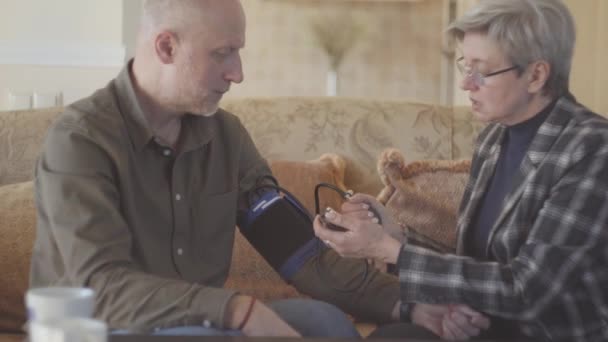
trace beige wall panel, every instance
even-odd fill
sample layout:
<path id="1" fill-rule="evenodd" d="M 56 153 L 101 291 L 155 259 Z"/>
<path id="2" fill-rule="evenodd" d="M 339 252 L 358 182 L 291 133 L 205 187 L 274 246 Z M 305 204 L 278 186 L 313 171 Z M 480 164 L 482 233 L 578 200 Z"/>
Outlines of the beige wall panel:
<path id="1" fill-rule="evenodd" d="M 565 0 L 575 18 L 577 29 L 577 41 L 572 70 L 571 89 L 580 102 L 586 105 L 593 110 L 608 115 L 608 69 L 605 62 L 608 51 L 608 0 Z"/>
<path id="2" fill-rule="evenodd" d="M 597 54 L 596 63 L 595 96 L 595 104 L 593 109 L 606 116 L 608 116 L 608 67 L 606 63 L 608 56 L 608 1 L 604 0 L 598 0 L 598 9 L 597 13 L 598 17 L 598 25 L 596 41 L 596 56 Z"/>
<path id="3" fill-rule="evenodd" d="M 248 18 L 248 42 L 243 54 L 246 81 L 241 85 L 234 87 L 230 96 L 324 95 L 328 60 L 315 42 L 311 29 L 311 21 L 322 15 L 340 17 L 348 12 L 362 25 L 364 32 L 345 58 L 339 69 L 339 88 L 338 95 L 389 98 L 406 98 L 437 103 L 440 99 L 441 64 L 442 0 L 411 2 L 381 2 L 375 3 L 353 2 L 333 2 L 314 0 L 247 0 L 243 2 Z M 335 31 L 345 29 L 336 24 Z"/>
<path id="4" fill-rule="evenodd" d="M 120 44 L 122 40 L 122 0 L 0 0 L 0 41 L 35 41 L 84 42 Z"/>
<path id="5" fill-rule="evenodd" d="M 572 93 L 576 96 L 579 101 L 590 107 L 594 107 L 595 103 L 595 77 L 597 61 L 597 55 L 594 47 L 596 44 L 597 35 L 595 31 L 598 24 L 598 17 L 596 13 L 599 3 L 595 0 L 587 0 L 583 1 L 577 0 L 565 0 L 575 18 L 577 33 L 577 39 L 572 68 L 571 80 L 570 84 Z"/>

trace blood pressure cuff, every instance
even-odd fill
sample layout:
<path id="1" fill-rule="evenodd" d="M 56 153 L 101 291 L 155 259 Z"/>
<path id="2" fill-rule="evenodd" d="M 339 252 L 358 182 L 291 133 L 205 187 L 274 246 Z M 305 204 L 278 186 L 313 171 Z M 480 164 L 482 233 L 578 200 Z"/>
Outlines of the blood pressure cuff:
<path id="1" fill-rule="evenodd" d="M 284 279 L 289 282 L 295 273 L 313 256 L 319 253 L 321 248 L 320 241 L 316 238 L 312 229 L 312 221 L 307 211 L 288 195 L 282 196 L 274 191 L 267 191 L 254 203 L 252 203 L 244 221 L 238 223 L 242 234 L 277 272 Z"/>
<path id="2" fill-rule="evenodd" d="M 276 271 L 283 279 L 292 284 L 302 293 L 317 299 L 329 302 L 358 318 L 379 322 L 389 322 L 395 305 L 399 298 L 400 289 L 397 277 L 379 271 L 373 267 L 368 267 L 363 260 L 342 258 L 335 251 L 326 248 L 314 234 L 311 215 L 298 201 L 289 194 L 282 195 L 275 191 L 266 191 L 255 202 L 251 203 L 245 216 L 239 219 L 239 228 L 242 234 Z"/>

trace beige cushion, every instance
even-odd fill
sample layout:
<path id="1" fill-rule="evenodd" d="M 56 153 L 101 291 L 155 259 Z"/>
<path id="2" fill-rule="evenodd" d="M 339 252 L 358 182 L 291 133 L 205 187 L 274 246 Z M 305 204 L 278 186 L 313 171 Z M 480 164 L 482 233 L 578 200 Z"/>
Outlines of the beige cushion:
<path id="1" fill-rule="evenodd" d="M 238 289 L 242 293 L 252 295 L 263 300 L 274 300 L 301 296 L 296 289 L 284 282 L 280 277 L 237 230 L 231 268 L 225 287 Z M 301 201 L 312 214 L 314 211 L 314 205 L 313 192 L 314 186 L 320 182 L 334 183 L 343 189 L 344 168 L 345 162 L 340 156 L 333 154 L 325 154 L 316 160 L 302 162 L 278 160 L 270 162 L 271 168 L 280 185 L 289 191 Z M 338 209 L 341 204 L 341 199 L 332 194 L 323 193 L 324 203 Z"/>
<path id="2" fill-rule="evenodd" d="M 346 163 L 344 159 L 338 155 L 328 153 L 322 155 L 319 159 L 304 162 L 280 160 L 270 161 L 270 165 L 273 173 L 279 182 L 279 185 L 295 195 L 298 199 L 308 210 L 313 215 L 315 210 L 314 190 L 315 186 L 321 182 L 335 185 L 345 191 L 344 179 Z M 320 208 L 323 209 L 329 206 L 335 209 L 339 209 L 343 201 L 340 195 L 334 191 L 326 188 L 319 189 Z"/>
<path id="3" fill-rule="evenodd" d="M 10 334 L 6 334 L 0 333 L 0 341 L 5 342 L 22 342 L 26 341 L 24 335 Z"/>
<path id="4" fill-rule="evenodd" d="M 454 251 L 456 242 L 456 222 L 458 208 L 469 176 L 470 160 L 452 161 L 434 160 L 418 161 L 406 164 L 404 156 L 397 149 L 387 149 L 381 153 L 377 166 L 380 177 L 385 186 L 378 196 L 378 200 L 385 205 L 405 228 L 406 237 L 429 247 L 445 252 Z"/>
<path id="5" fill-rule="evenodd" d="M 28 287 L 29 275 L 29 267 L 35 232 L 36 218 L 33 197 L 33 186 L 31 182 L 0 186 L 0 269 L 3 273 L 0 277 L 0 331 L 20 331 L 25 319 L 24 294 Z"/>
<path id="6" fill-rule="evenodd" d="M 63 109 L 57 106 L 57 108 L 41 109 L 26 111 L 4 112 L 0 113 L 0 186 L 3 185 L 32 180 L 35 161 L 39 153 L 48 128 Z"/>

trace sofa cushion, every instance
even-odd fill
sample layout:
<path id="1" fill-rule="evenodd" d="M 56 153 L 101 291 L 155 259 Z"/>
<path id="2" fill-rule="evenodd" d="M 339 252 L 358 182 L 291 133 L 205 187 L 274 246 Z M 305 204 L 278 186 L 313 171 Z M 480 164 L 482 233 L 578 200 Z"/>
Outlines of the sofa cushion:
<path id="1" fill-rule="evenodd" d="M 6 334 L 0 333 L 0 341 L 5 342 L 21 342 L 26 341 L 25 336 L 21 334 Z"/>
<path id="2" fill-rule="evenodd" d="M 3 185 L 27 181 L 32 179 L 34 166 L 47 130 L 50 125 L 61 112 L 64 108 L 56 107 L 57 108 L 40 109 L 24 111 L 4 112 L 0 114 L 0 186 Z"/>
<path id="3" fill-rule="evenodd" d="M 232 263 L 229 275 L 225 287 L 238 289 L 242 293 L 255 296 L 263 300 L 274 300 L 301 296 L 296 289 L 284 282 L 280 277 L 237 230 L 234 247 Z M 334 183 L 343 189 L 344 168 L 345 162 L 340 156 L 333 154 L 324 154 L 319 159 L 305 162 L 281 160 L 270 161 L 271 168 L 280 185 L 289 191 L 301 201 L 312 214 L 314 210 L 314 199 L 313 192 L 314 186 L 320 182 Z M 341 198 L 332 194 L 323 193 L 324 204 L 338 208 L 341 204 Z"/>
<path id="4" fill-rule="evenodd" d="M 0 331 L 6 332 L 10 331 L 19 332 L 25 320 L 25 312 L 24 295 L 28 285 L 31 253 L 35 235 L 36 217 L 33 196 L 33 185 L 31 181 L 23 183 L 1 186 L 0 191 L 0 245 L 0 269 L 2 273 L 0 281 Z"/>
<path id="5" fill-rule="evenodd" d="M 388 149 L 382 152 L 378 160 L 377 166 L 380 177 L 385 186 L 378 196 L 378 200 L 386 206 L 404 228 L 406 237 L 422 245 L 444 252 L 451 252 L 455 250 L 456 240 L 456 222 L 458 208 L 469 176 L 470 160 L 453 161 L 435 160 L 418 161 L 406 164 L 405 159 L 401 152 L 396 149 Z"/>
<path id="6" fill-rule="evenodd" d="M 282 187 L 294 194 L 307 209 L 312 214 L 314 214 L 315 208 L 314 189 L 316 185 L 322 182 L 334 185 L 345 191 L 344 179 L 346 162 L 340 155 L 327 153 L 322 155 L 320 159 L 302 162 L 298 161 L 278 160 L 270 161 L 270 166 L 281 187 Z M 322 209 L 329 206 L 335 209 L 339 209 L 342 202 L 341 196 L 336 192 L 326 188 L 319 189 L 320 208 Z"/>

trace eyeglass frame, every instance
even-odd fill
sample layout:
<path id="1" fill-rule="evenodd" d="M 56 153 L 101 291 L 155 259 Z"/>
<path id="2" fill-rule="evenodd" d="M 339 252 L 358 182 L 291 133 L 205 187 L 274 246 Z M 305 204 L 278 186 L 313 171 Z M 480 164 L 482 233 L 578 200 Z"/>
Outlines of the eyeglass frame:
<path id="1" fill-rule="evenodd" d="M 471 78 L 475 85 L 479 87 L 485 84 L 484 79 L 490 77 L 495 76 L 512 70 L 519 69 L 519 66 L 515 65 L 496 71 L 484 74 L 478 71 L 477 69 L 471 68 L 467 70 L 465 65 L 459 62 L 464 61 L 464 57 L 461 57 L 456 60 L 456 64 L 457 68 L 463 77 L 467 78 Z M 476 77 L 473 75 L 477 75 Z"/>

